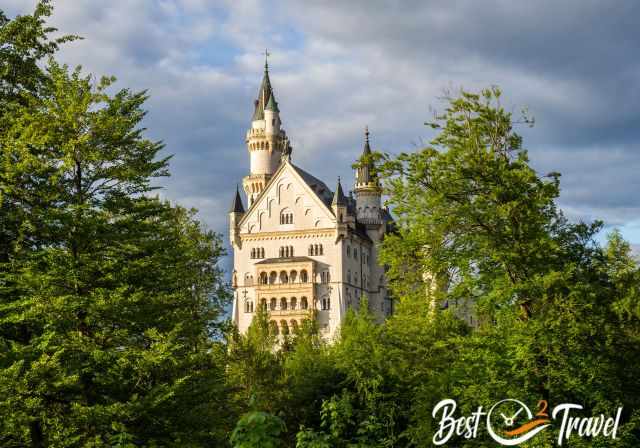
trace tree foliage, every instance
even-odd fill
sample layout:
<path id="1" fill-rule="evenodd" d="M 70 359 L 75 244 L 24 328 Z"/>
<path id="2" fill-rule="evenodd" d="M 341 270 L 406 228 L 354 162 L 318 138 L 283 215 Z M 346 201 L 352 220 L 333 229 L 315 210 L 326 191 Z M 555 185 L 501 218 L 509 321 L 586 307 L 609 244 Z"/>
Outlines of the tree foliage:
<path id="1" fill-rule="evenodd" d="M 5 114 L 0 142 L 0 192 L 2 251 L 0 258 L 0 406 L 0 444 L 6 446 L 107 446 L 111 444 L 200 446 L 203 442 L 227 439 L 226 416 L 216 412 L 224 398 L 224 351 L 211 338 L 221 336 L 218 322 L 228 295 L 216 261 L 224 254 L 219 236 L 202 228 L 192 212 L 150 196 L 152 179 L 167 175 L 168 157 L 158 157 L 163 144 L 145 139 L 143 126 L 145 93 L 124 89 L 109 94 L 114 78 L 96 79 L 43 58 L 53 53 L 62 40 L 48 41 L 43 19 L 51 10 L 45 1 L 37 6 L 35 15 L 2 23 L 3 102 L 11 103 L 11 114 Z"/>

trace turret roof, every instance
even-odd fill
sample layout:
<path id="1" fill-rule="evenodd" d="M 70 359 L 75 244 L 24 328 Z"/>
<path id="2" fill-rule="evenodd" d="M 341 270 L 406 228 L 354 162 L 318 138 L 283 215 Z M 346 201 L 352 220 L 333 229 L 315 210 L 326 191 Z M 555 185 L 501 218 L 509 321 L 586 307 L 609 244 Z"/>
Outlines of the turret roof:
<path id="1" fill-rule="evenodd" d="M 238 186 L 236 189 L 236 193 L 230 209 L 230 213 L 245 213 L 245 211 L 239 191 Z"/>
<path id="2" fill-rule="evenodd" d="M 272 87 L 270 82 L 268 68 L 268 64 L 265 60 L 264 72 L 262 81 L 255 104 L 254 114 L 252 120 L 254 121 L 264 119 L 264 109 L 278 111 L 277 103 L 275 100 Z"/>
<path id="3" fill-rule="evenodd" d="M 335 206 L 347 206 L 347 199 L 344 194 L 343 191 L 340 181 L 339 177 L 336 190 L 333 197 L 332 205 Z"/>
<path id="4" fill-rule="evenodd" d="M 372 173 L 373 169 L 373 163 L 370 159 L 371 151 L 369 140 L 369 132 L 368 125 L 365 129 L 365 142 L 362 154 L 360 158 L 360 162 L 364 162 L 358 167 L 357 172 L 357 184 L 368 184 L 376 181 L 375 177 Z"/>

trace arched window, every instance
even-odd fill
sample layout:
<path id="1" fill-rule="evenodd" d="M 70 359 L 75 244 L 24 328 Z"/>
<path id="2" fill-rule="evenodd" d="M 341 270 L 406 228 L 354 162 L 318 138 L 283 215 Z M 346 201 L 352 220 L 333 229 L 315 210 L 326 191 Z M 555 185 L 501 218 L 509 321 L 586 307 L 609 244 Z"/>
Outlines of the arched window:
<path id="1" fill-rule="evenodd" d="M 306 270 L 301 270 L 300 275 L 300 279 L 301 283 L 307 283 L 308 281 L 308 275 Z"/>
<path id="2" fill-rule="evenodd" d="M 287 299 L 283 297 L 280 300 L 280 309 L 283 310 L 287 310 L 288 306 L 287 305 Z"/>
<path id="3" fill-rule="evenodd" d="M 277 300 L 276 298 L 271 298 L 270 303 L 270 310 L 272 311 L 276 310 Z"/>
<path id="4" fill-rule="evenodd" d="M 297 308 L 297 301 L 296 297 L 292 297 L 290 301 L 290 309 L 292 310 L 296 310 Z"/>
<path id="5" fill-rule="evenodd" d="M 321 245 L 319 245 L 319 254 L 317 254 L 322 256 L 323 254 L 323 246 Z"/>
<path id="6" fill-rule="evenodd" d="M 280 248 L 280 257 L 283 258 L 293 257 L 294 255 L 294 250 L 293 246 L 285 246 Z"/>
<path id="7" fill-rule="evenodd" d="M 328 297 L 324 297 L 326 298 L 323 298 L 321 303 L 322 309 L 323 310 L 329 310 L 330 308 L 330 298 Z"/>
<path id="8" fill-rule="evenodd" d="M 350 246 L 347 245 L 347 249 L 346 250 L 347 256 L 350 256 L 351 254 L 351 250 Z"/>
<path id="9" fill-rule="evenodd" d="M 269 327 L 271 334 L 276 335 L 280 334 L 279 333 L 278 328 L 276 321 L 270 321 L 269 323 Z"/>
<path id="10" fill-rule="evenodd" d="M 253 259 L 257 259 L 264 258 L 264 248 L 253 248 L 251 251 L 251 258 Z"/>
<path id="11" fill-rule="evenodd" d="M 286 208 L 281 211 L 280 216 L 280 223 L 281 225 L 288 224 L 293 224 L 293 213 L 290 209 Z"/>
<path id="12" fill-rule="evenodd" d="M 288 282 L 288 275 L 286 271 L 281 271 L 280 274 L 280 283 L 283 284 L 287 284 Z"/>
<path id="13" fill-rule="evenodd" d="M 263 311 L 267 311 L 267 302 L 265 298 L 264 298 L 262 299 L 261 300 L 261 304 Z"/>
<path id="14" fill-rule="evenodd" d="M 297 333 L 298 331 L 298 324 L 296 320 L 291 320 L 291 331 L 292 329 L 293 333 Z"/>
<path id="15" fill-rule="evenodd" d="M 259 279 L 260 284 L 267 284 L 268 282 L 268 277 L 266 272 L 261 272 L 260 275 L 260 281 Z"/>
<path id="16" fill-rule="evenodd" d="M 300 301 L 300 309 L 304 310 L 308 309 L 308 304 L 307 299 L 306 297 L 302 297 Z"/>
<path id="17" fill-rule="evenodd" d="M 269 284 L 275 284 L 276 282 L 277 277 L 277 273 L 274 271 L 273 270 L 270 274 L 269 279 Z"/>
<path id="18" fill-rule="evenodd" d="M 313 245 L 310 245 L 308 249 L 308 255 L 312 256 L 314 255 L 313 250 Z"/>
<path id="19" fill-rule="evenodd" d="M 281 332 L 283 335 L 287 335 L 289 334 L 289 330 L 288 325 L 286 320 L 281 320 L 280 322 L 280 326 Z"/>
<path id="20" fill-rule="evenodd" d="M 290 283 L 295 283 L 297 279 L 297 271 L 293 270 L 292 270 L 289 275 L 289 279 Z"/>

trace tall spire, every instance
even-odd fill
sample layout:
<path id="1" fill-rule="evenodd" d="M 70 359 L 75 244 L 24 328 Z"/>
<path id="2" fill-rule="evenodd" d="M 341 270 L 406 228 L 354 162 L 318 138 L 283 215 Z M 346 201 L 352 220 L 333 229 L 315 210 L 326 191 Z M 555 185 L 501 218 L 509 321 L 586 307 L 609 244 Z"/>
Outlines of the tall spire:
<path id="1" fill-rule="evenodd" d="M 245 211 L 239 191 L 239 187 L 237 185 L 236 187 L 236 192 L 232 205 L 230 209 L 230 213 L 245 213 Z"/>
<path id="2" fill-rule="evenodd" d="M 369 155 L 371 152 L 369 140 L 369 131 L 368 126 L 369 125 L 365 126 L 365 143 L 363 153 L 363 155 Z"/>
<path id="3" fill-rule="evenodd" d="M 365 128 L 365 141 L 363 151 L 360 160 L 363 163 L 358 167 L 356 175 L 356 183 L 359 185 L 365 185 L 375 181 L 372 174 L 373 166 L 372 161 L 366 159 L 371 155 L 371 151 L 369 139 L 369 130 L 367 125 Z"/>
<path id="4" fill-rule="evenodd" d="M 262 81 L 255 104 L 255 109 L 252 121 L 264 119 L 264 109 L 278 111 L 277 104 L 274 97 L 272 87 L 270 83 L 268 67 L 268 56 L 271 54 L 265 49 L 265 59 L 264 72 Z"/>

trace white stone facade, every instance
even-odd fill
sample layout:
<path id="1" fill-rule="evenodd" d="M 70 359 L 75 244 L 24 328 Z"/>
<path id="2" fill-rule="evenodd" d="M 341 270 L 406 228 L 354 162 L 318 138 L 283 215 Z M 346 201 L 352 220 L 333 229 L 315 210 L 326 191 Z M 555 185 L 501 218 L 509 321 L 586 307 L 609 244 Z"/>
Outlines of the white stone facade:
<path id="1" fill-rule="evenodd" d="M 378 244 L 393 223 L 388 211 L 381 207 L 380 189 L 376 179 L 369 175 L 368 169 L 358 170 L 354 198 L 344 196 L 339 180 L 335 193 L 319 180 L 293 164 L 290 159 L 291 149 L 282 125 L 266 68 L 252 123 L 246 138 L 250 162 L 250 173 L 242 180 L 248 206 L 246 212 L 240 194 L 236 194 L 230 214 L 230 234 L 234 263 L 233 279 L 234 295 L 233 318 L 240 332 L 246 332 L 259 306 L 267 308 L 274 331 L 280 334 L 291 333 L 304 319 L 315 318 L 324 337 L 334 337 L 349 306 L 358 309 L 364 295 L 368 298 L 369 308 L 381 320 L 393 312 L 393 304 L 385 287 L 384 270 L 378 263 Z M 368 131 L 364 154 L 369 152 Z"/>

